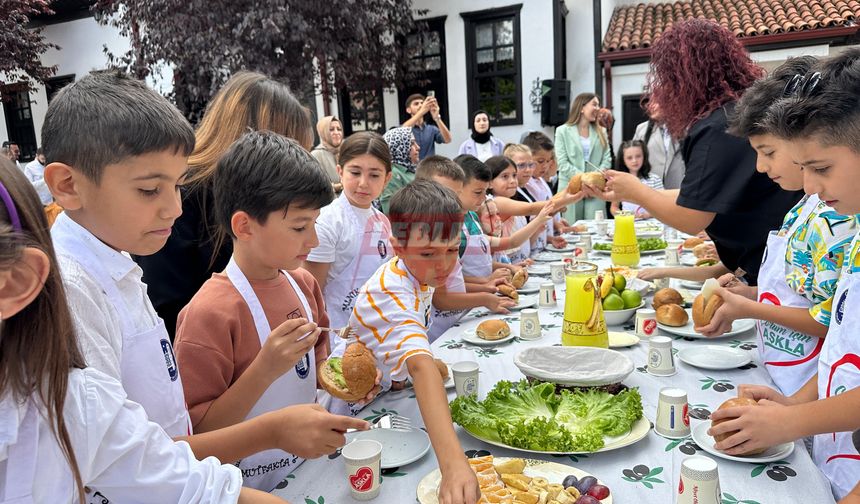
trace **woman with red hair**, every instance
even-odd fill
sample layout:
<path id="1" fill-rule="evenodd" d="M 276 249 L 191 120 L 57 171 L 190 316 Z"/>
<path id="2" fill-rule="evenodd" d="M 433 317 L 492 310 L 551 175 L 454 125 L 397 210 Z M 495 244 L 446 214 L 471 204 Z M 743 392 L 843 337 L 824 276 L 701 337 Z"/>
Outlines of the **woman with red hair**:
<path id="1" fill-rule="evenodd" d="M 745 139 L 727 134 L 727 115 L 733 110 L 735 102 L 754 81 L 763 76 L 763 70 L 755 64 L 732 33 L 712 21 L 693 19 L 678 23 L 664 33 L 653 46 L 648 85 L 651 99 L 659 105 L 662 118 L 673 138 L 680 140 L 686 173 L 679 190 L 657 191 L 643 184 L 634 175 L 607 170 L 607 192 L 599 195 L 594 187 L 588 190 L 604 199 L 633 202 L 664 223 L 689 234 L 697 234 L 703 230 L 712 238 L 727 272 L 743 270 L 750 285 L 755 285 L 769 231 L 779 227 L 785 215 L 802 196 L 802 191 L 792 192 L 783 191 L 764 174 L 756 171 L 756 153 Z"/>

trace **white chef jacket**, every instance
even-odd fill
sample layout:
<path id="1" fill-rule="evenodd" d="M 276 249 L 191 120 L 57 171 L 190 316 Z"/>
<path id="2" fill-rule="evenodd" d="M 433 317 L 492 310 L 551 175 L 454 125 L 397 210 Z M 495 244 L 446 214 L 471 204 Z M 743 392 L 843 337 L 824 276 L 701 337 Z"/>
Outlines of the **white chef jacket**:
<path id="1" fill-rule="evenodd" d="M 156 503 L 237 503 L 242 482 L 240 470 L 231 464 L 222 464 L 212 456 L 198 462 L 187 443 L 172 441 L 158 425 L 147 420 L 146 414 L 141 406 L 128 400 L 120 383 L 92 368 L 71 370 L 63 415 L 84 485 L 96 488 L 115 502 Z M 37 417 L 39 437 L 35 454 L 37 475 L 32 482 L 34 503 L 77 503 L 71 471 L 42 409 L 42 415 Z M 19 440 L 19 430 L 27 409 L 37 402 L 32 401 L 19 404 L 8 395 L 0 401 L 0 495 L 5 495 L 6 473 L 8 464 L 27 462 L 7 459 L 11 449 Z"/>

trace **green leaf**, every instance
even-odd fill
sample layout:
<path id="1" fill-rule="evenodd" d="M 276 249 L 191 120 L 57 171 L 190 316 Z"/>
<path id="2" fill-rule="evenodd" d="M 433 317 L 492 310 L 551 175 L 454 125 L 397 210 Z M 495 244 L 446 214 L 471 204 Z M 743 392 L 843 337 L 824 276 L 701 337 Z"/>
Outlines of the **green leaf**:
<path id="1" fill-rule="evenodd" d="M 657 475 L 663 472 L 663 467 L 655 467 L 657 468 L 652 469 L 646 477 L 652 477 Z"/>
<path id="2" fill-rule="evenodd" d="M 668 444 L 665 449 L 666 452 L 670 451 L 679 445 L 682 441 L 683 440 L 675 440 Z"/>
<path id="3" fill-rule="evenodd" d="M 759 476 L 766 468 L 767 466 L 765 463 L 764 465 L 760 465 L 754 468 L 752 472 L 751 473 L 751 477 L 755 478 L 755 477 Z"/>
<path id="4" fill-rule="evenodd" d="M 622 476 L 622 480 L 623 479 L 628 482 L 635 483 L 639 481 L 634 479 L 626 476 Z"/>
<path id="5" fill-rule="evenodd" d="M 653 485 L 652 484 L 648 482 L 643 480 L 642 483 L 645 487 L 649 489 L 653 489 Z"/>
<path id="6" fill-rule="evenodd" d="M 643 481 L 647 481 L 653 483 L 664 483 L 664 481 L 658 478 L 651 477 L 647 477 L 643 479 Z"/>
<path id="7" fill-rule="evenodd" d="M 739 504 L 761 504 L 757 501 L 753 500 L 743 500 L 738 503 Z"/>
<path id="8" fill-rule="evenodd" d="M 723 495 L 723 499 L 726 500 L 726 499 L 737 502 L 736 501 L 738 500 L 735 497 L 730 494 L 724 492 Z"/>
<path id="9" fill-rule="evenodd" d="M 325 500 L 323 496 L 320 496 L 318 500 L 318 503 L 321 504 L 325 504 Z"/>

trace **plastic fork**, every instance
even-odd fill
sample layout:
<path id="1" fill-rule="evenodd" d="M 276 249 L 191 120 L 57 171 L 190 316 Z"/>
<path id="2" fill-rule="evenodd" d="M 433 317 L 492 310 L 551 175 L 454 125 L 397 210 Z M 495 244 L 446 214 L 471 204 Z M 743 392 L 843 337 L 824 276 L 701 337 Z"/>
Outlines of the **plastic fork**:
<path id="1" fill-rule="evenodd" d="M 381 416 L 371 425 L 370 429 L 379 429 L 412 430 L 411 420 L 410 418 L 394 414 L 386 414 Z M 350 433 L 355 432 L 359 429 L 349 429 L 345 432 Z"/>

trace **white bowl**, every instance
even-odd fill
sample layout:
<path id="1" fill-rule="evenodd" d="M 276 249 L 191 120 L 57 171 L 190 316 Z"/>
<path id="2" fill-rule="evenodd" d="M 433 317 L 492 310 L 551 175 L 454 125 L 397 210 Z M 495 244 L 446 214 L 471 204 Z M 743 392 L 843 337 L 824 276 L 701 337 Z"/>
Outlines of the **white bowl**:
<path id="1" fill-rule="evenodd" d="M 633 308 L 620 310 L 604 310 L 604 315 L 607 326 L 616 326 L 623 325 L 631 319 L 637 310 L 645 306 L 644 300 L 639 306 Z"/>
<path id="2" fill-rule="evenodd" d="M 617 351 L 591 347 L 552 346 L 550 347 L 533 347 L 522 350 L 514 357 L 514 363 L 524 375 L 540 380 L 568 386 L 600 386 L 618 383 L 625 379 L 635 368 L 631 359 Z"/>

